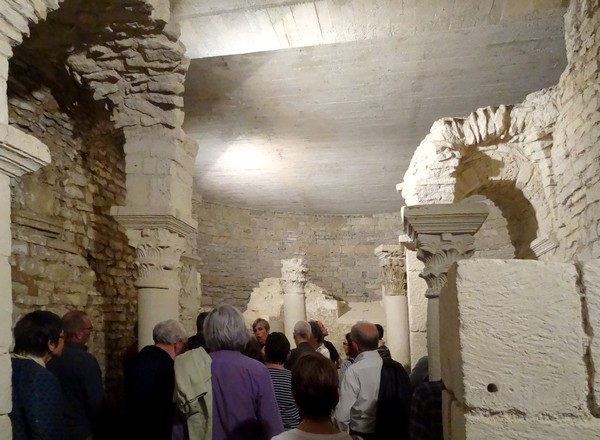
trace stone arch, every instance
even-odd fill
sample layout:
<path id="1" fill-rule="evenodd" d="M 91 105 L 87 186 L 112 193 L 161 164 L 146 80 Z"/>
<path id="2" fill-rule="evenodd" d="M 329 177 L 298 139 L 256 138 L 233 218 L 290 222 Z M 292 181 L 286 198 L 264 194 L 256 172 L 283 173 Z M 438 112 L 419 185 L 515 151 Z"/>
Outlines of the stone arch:
<path id="1" fill-rule="evenodd" d="M 530 95 L 519 105 L 480 108 L 465 118 L 449 118 L 436 121 L 428 135 L 417 148 L 403 182 L 399 187 L 408 205 L 439 203 L 455 203 L 475 194 L 482 194 L 494 202 L 502 211 L 508 222 L 510 235 L 519 258 L 532 258 L 531 242 L 542 237 L 551 239 L 557 211 L 550 154 L 553 142 L 552 133 L 557 114 L 553 89 L 548 89 Z"/>

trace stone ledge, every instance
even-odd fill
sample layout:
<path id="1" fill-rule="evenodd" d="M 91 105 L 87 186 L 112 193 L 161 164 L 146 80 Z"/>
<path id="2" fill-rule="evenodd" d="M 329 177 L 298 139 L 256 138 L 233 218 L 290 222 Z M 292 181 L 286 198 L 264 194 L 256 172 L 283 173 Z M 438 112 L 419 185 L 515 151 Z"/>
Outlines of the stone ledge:
<path id="1" fill-rule="evenodd" d="M 50 163 L 51 159 L 50 153 L 48 147 L 37 139 L 17 129 L 5 124 L 0 124 L 0 172 L 2 172 L 10 177 L 18 177 L 26 173 L 34 171 Z"/>
<path id="2" fill-rule="evenodd" d="M 63 230 L 62 223 L 48 216 L 40 214 L 36 214 L 28 211 L 20 210 L 13 210 L 11 213 L 11 221 L 17 225 L 29 227 L 41 232 L 44 235 L 50 238 L 57 238 Z"/>

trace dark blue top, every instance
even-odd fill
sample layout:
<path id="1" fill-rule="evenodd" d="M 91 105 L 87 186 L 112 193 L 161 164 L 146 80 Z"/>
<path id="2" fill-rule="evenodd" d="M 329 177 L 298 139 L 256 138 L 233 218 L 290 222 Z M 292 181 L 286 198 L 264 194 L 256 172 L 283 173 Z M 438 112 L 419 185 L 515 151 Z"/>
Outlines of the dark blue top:
<path id="1" fill-rule="evenodd" d="M 48 364 L 48 369 L 56 375 L 64 393 L 65 401 L 65 415 L 68 431 L 68 439 L 75 440 L 85 439 L 94 433 L 93 428 L 101 407 L 103 396 L 103 389 L 101 371 L 98 363 L 94 356 L 89 353 L 85 345 L 66 340 L 61 356 L 53 359 Z"/>
<path id="2" fill-rule="evenodd" d="M 13 440 L 62 440 L 66 438 L 65 423 L 63 413 L 63 398 L 61 389 L 56 377 L 42 366 L 30 359 L 11 358 L 12 370 L 12 410 L 9 416 L 12 423 Z"/>
<path id="3" fill-rule="evenodd" d="M 127 431 L 128 438 L 135 439 L 170 440 L 174 421 L 175 406 L 173 399 L 175 383 L 174 362 L 170 355 L 162 348 L 152 345 L 148 345 L 139 352 L 125 378 L 126 417 Z"/>

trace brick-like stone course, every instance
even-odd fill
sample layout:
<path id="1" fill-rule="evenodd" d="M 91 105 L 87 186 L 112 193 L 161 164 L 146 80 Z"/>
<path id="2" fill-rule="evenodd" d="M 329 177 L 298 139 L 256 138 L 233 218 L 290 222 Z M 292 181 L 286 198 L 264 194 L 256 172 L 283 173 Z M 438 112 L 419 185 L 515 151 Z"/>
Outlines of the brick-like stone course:
<path id="1" fill-rule="evenodd" d="M 125 191 L 124 157 L 119 137 L 112 134 L 112 125 L 103 113 L 91 107 L 86 111 L 86 118 L 72 117 L 60 110 L 50 91 L 42 88 L 30 95 L 22 94 L 18 89 L 15 77 L 14 91 L 10 96 L 10 123 L 41 140 L 50 148 L 52 164 L 34 173 L 12 180 L 12 266 L 14 321 L 28 311 L 43 308 L 61 314 L 70 309 L 82 309 L 90 314 L 95 328 L 89 347 L 99 361 L 106 377 L 107 390 L 113 391 L 121 374 L 120 354 L 133 337 L 133 326 L 136 314 L 136 292 L 133 286 L 133 252 L 122 229 L 109 214 L 111 205 L 124 203 Z"/>

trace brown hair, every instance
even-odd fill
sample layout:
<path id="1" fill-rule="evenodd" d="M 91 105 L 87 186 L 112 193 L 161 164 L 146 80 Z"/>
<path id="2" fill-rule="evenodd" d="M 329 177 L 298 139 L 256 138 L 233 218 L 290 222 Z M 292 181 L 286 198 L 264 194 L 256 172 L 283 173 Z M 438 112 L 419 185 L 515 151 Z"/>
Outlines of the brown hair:
<path id="1" fill-rule="evenodd" d="M 328 359 L 316 352 L 307 352 L 300 356 L 292 369 L 292 394 L 303 418 L 312 419 L 318 419 L 329 418 L 339 399 L 338 390 L 338 374 L 334 364 Z"/>

